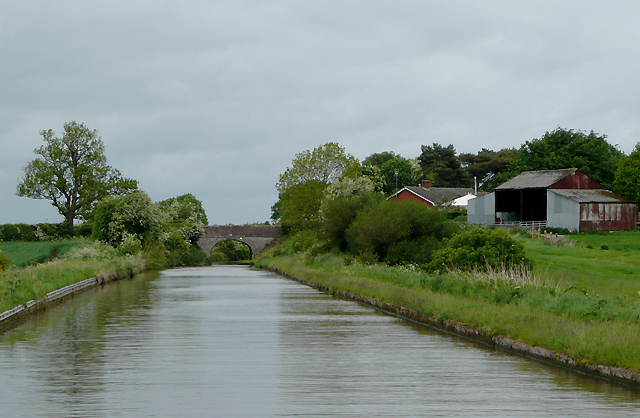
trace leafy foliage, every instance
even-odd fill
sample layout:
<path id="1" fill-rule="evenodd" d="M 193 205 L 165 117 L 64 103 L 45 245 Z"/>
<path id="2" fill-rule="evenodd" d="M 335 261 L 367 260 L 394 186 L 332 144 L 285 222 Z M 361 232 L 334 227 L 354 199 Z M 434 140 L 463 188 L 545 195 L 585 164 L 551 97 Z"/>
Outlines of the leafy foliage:
<path id="1" fill-rule="evenodd" d="M 0 272 L 2 272 L 8 270 L 11 266 L 12 263 L 10 259 L 3 254 L 1 250 L 0 253 Z"/>
<path id="2" fill-rule="evenodd" d="M 362 166 L 366 165 L 380 168 L 383 164 L 389 160 L 396 158 L 398 156 L 394 152 L 390 151 L 385 151 L 381 153 L 374 153 L 370 155 L 362 161 Z"/>
<path id="3" fill-rule="evenodd" d="M 439 187 L 468 187 L 473 184 L 472 177 L 462 168 L 461 163 L 456 154 L 456 150 L 452 144 L 445 147 L 437 143 L 430 146 L 423 145 L 421 148 L 422 152 L 418 159 L 422 172 L 423 178 L 431 181 L 432 186 Z"/>
<path id="4" fill-rule="evenodd" d="M 485 271 L 489 269 L 503 269 L 530 263 L 525 254 L 523 245 L 516 241 L 503 230 L 483 227 L 473 227 L 454 236 L 446 242 L 446 246 L 435 253 L 431 266 L 436 270 L 445 270 L 452 269 Z"/>
<path id="5" fill-rule="evenodd" d="M 95 204 L 105 196 L 123 194 L 138 188 L 135 180 L 123 178 L 119 171 L 108 166 L 103 143 L 96 130 L 92 131 L 83 124 L 73 121 L 65 124 L 62 138 L 55 137 L 53 130 L 44 130 L 40 132 L 46 144 L 33 151 L 39 156 L 24 167 L 24 177 L 17 187 L 18 196 L 49 200 L 65 219 L 65 223 L 71 226 L 75 219 L 91 219 Z"/>
<path id="6" fill-rule="evenodd" d="M 355 158 L 345 152 L 344 148 L 337 143 L 333 142 L 329 142 L 315 148 L 311 151 L 305 151 L 296 155 L 292 162 L 291 166 L 287 168 L 285 172 L 280 175 L 276 187 L 279 193 L 285 192 L 296 185 L 313 181 L 328 184 L 340 177 L 343 176 L 344 172 L 359 164 Z"/>
<path id="7" fill-rule="evenodd" d="M 388 195 L 392 194 L 402 187 L 413 185 L 418 182 L 417 178 L 419 175 L 416 168 L 409 160 L 400 156 L 397 156 L 386 161 L 380 168 L 380 174 L 383 186 L 382 189 L 384 193 Z M 396 172 L 398 173 L 396 178 Z"/>
<path id="8" fill-rule="evenodd" d="M 511 166 L 515 160 L 516 156 L 516 150 L 506 148 L 498 151 L 494 151 L 484 148 L 476 154 L 468 153 L 460 154 L 459 159 L 464 168 L 471 176 L 476 178 L 479 188 L 487 191 L 491 191 L 500 184 L 495 181 L 500 177 L 494 177 L 503 173 L 507 173 L 511 170 Z"/>
<path id="9" fill-rule="evenodd" d="M 287 233 L 303 229 L 314 228 L 318 226 L 320 222 L 319 210 L 323 199 L 325 190 L 327 186 L 324 182 L 317 180 L 310 180 L 305 182 L 293 185 L 279 195 L 279 200 L 272 209 L 274 214 L 272 218 L 279 220 L 284 232 Z"/>
<path id="10" fill-rule="evenodd" d="M 208 224 L 207 216 L 201 201 L 196 198 L 193 194 L 188 193 L 177 197 L 173 197 L 159 202 L 157 204 L 160 209 L 167 214 L 172 221 L 177 222 L 184 222 L 195 217 L 199 221 L 204 225 Z"/>
<path id="11" fill-rule="evenodd" d="M 343 251 L 347 249 L 347 240 L 346 233 L 360 211 L 369 207 L 380 201 L 381 195 L 370 191 L 345 195 L 340 195 L 333 197 L 327 197 L 321 206 L 322 222 L 322 231 L 332 246 Z"/>
<path id="12" fill-rule="evenodd" d="M 408 263 L 413 264 L 426 264 L 430 262 L 433 250 L 439 246 L 440 241 L 453 235 L 457 227 L 440 212 L 418 202 L 400 202 L 386 200 L 358 214 L 346 234 L 349 246 L 353 252 L 360 255 L 373 256 L 379 260 L 394 264 Z"/>
<path id="13" fill-rule="evenodd" d="M 627 198 L 640 203 L 640 143 L 638 143 L 630 155 L 622 159 L 619 164 L 615 173 L 614 184 L 614 190 L 621 195 Z"/>
<path id="14" fill-rule="evenodd" d="M 512 177 L 524 171 L 551 170 L 571 168 L 576 168 L 609 189 L 613 187 L 615 174 L 617 166 L 624 156 L 622 152 L 617 149 L 606 141 L 606 135 L 601 135 L 593 132 L 576 131 L 559 127 L 553 131 L 547 132 L 540 138 L 525 142 L 517 152 L 513 167 Z"/>
<path id="15" fill-rule="evenodd" d="M 219 242 L 212 250 L 212 255 L 214 258 L 217 255 L 213 253 L 219 253 L 221 256 L 216 257 L 216 261 L 238 261 L 249 260 L 251 257 L 251 251 L 248 245 L 242 243 L 234 240 Z"/>
<path id="16" fill-rule="evenodd" d="M 120 245 L 128 235 L 134 235 L 143 245 L 148 241 L 159 238 L 162 228 L 163 220 L 160 211 L 152 203 L 150 198 L 143 191 L 137 191 L 123 196 L 111 196 L 104 199 L 96 206 L 93 227 L 93 237 L 98 240 L 106 242 L 116 247 Z"/>

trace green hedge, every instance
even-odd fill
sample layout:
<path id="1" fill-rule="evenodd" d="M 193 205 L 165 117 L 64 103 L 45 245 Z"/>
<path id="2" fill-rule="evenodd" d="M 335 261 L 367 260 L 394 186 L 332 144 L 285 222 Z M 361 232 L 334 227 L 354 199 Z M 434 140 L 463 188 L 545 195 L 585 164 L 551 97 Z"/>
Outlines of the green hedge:
<path id="1" fill-rule="evenodd" d="M 0 225 L 0 241 L 6 242 L 15 241 L 23 241 L 30 242 L 56 240 L 78 237 L 83 237 L 90 236 L 92 228 L 90 221 L 70 228 L 65 223 L 14 224 L 6 224 Z"/>

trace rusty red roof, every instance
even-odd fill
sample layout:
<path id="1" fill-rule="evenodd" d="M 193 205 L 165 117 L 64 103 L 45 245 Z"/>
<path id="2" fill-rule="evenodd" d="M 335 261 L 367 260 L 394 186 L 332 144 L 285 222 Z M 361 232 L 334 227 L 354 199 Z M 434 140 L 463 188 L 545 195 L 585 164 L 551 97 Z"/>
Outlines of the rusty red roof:
<path id="1" fill-rule="evenodd" d="M 568 168 L 570 169 L 554 170 L 532 171 L 524 172 L 501 185 L 495 188 L 497 190 L 521 189 L 536 188 L 548 188 L 564 178 L 576 172 L 577 168 Z"/>

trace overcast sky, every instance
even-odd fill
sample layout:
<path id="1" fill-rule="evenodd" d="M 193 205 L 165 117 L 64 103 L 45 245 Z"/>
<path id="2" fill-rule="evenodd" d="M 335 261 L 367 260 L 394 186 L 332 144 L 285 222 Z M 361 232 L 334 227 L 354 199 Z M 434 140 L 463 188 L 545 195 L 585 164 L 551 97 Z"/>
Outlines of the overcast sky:
<path id="1" fill-rule="evenodd" d="M 334 140 L 360 160 L 375 152 L 392 151 L 412 159 L 419 156 L 421 144 L 453 144 L 459 153 L 518 146 L 557 127 L 599 132 L 628 155 L 640 139 L 640 1 L 505 1 L 257 0 L 91 0 L 21 1 L 0 0 L 0 223 L 60 222 L 64 220 L 47 201 L 16 197 L 15 190 L 26 163 L 34 158 L 33 150 L 42 144 L 41 130 L 51 129 L 60 134 L 64 123 L 74 120 L 98 130 L 105 144 L 109 164 L 131 178 L 156 201 L 191 192 L 202 201 L 211 224 L 260 222 L 270 219 L 270 207 L 277 199 L 275 183 L 297 153 Z"/>

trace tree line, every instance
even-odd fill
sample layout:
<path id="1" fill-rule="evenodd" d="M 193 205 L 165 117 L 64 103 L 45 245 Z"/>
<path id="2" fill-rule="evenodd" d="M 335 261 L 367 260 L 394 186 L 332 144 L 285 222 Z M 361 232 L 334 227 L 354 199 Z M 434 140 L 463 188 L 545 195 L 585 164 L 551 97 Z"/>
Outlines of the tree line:
<path id="1" fill-rule="evenodd" d="M 301 229 L 318 224 L 320 220 L 319 213 L 326 194 L 334 193 L 329 187 L 337 182 L 360 182 L 358 187 L 367 187 L 386 196 L 391 195 L 404 186 L 418 185 L 422 180 L 428 180 L 433 187 L 450 187 L 471 188 L 475 186 L 482 192 L 489 192 L 499 185 L 525 171 L 531 171 L 576 168 L 609 189 L 633 201 L 640 201 L 640 143 L 628 157 L 606 140 L 606 136 L 597 133 L 558 128 L 544 133 L 541 137 L 527 141 L 518 148 L 506 148 L 496 151 L 484 148 L 476 153 L 458 153 L 452 143 L 446 146 L 436 143 L 421 146 L 421 152 L 416 158 L 407 158 L 388 151 L 373 153 L 360 162 L 337 143 L 331 142 L 296 155 L 291 164 L 280 176 L 276 187 L 279 193 L 278 200 L 272 208 L 272 219 L 280 223 L 287 229 Z"/>
<path id="2" fill-rule="evenodd" d="M 507 148 L 496 151 L 484 148 L 476 153 L 457 153 L 452 143 L 446 146 L 436 143 L 421 146 L 419 155 L 415 158 L 407 158 L 388 151 L 373 153 L 360 162 L 337 143 L 330 142 L 296 155 L 291 164 L 280 176 L 277 184 L 278 200 L 272 207 L 272 219 L 283 227 L 286 234 L 297 234 L 312 230 L 327 249 L 351 254 L 365 261 L 382 261 L 389 264 L 415 264 L 432 269 L 471 265 L 473 269 L 494 259 L 496 265 L 527 263 L 523 250 L 500 231 L 463 230 L 451 219 L 461 214 L 455 211 L 438 211 L 421 204 L 397 202 L 386 198 L 405 186 L 416 185 L 427 179 L 433 187 L 478 187 L 480 191 L 488 192 L 504 182 L 525 171 L 577 168 L 609 189 L 635 201 L 640 200 L 640 143 L 628 157 L 606 140 L 606 136 L 597 133 L 558 128 L 515 148 Z"/>
<path id="3" fill-rule="evenodd" d="M 169 266 L 191 265 L 201 263 L 206 256 L 196 245 L 208 222 L 202 203 L 193 195 L 189 193 L 154 203 L 145 192 L 139 189 L 137 181 L 125 177 L 117 170 L 107 164 L 104 144 L 97 130 L 91 130 L 85 124 L 73 121 L 64 124 L 62 135 L 58 136 L 51 130 L 44 130 L 40 132 L 45 144 L 33 151 L 38 156 L 24 167 L 24 174 L 17 187 L 17 195 L 49 201 L 65 219 L 56 227 L 41 224 L 30 227 L 36 239 L 57 239 L 90 232 L 93 238 L 117 248 L 120 254 L 136 254 L 144 251 L 149 268 L 163 268 Z M 9 225 L 1 231 L 4 239 L 9 239 L 20 231 L 20 227 Z M 74 225 L 74 221 L 81 221 L 80 226 Z"/>

